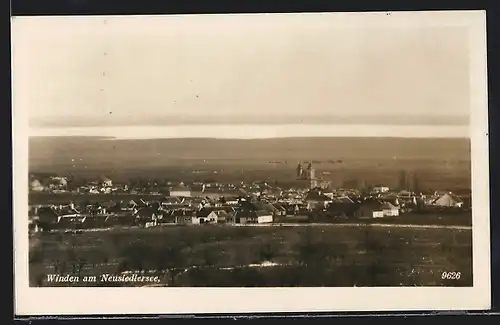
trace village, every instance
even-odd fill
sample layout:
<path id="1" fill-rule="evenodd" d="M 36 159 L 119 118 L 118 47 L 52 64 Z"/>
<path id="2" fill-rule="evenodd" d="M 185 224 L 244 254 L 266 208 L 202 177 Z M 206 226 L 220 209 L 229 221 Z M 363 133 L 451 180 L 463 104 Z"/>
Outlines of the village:
<path id="1" fill-rule="evenodd" d="M 55 230 L 110 229 L 117 227 L 153 227 L 173 225 L 194 225 L 215 224 L 238 225 L 263 225 L 289 223 L 327 223 L 342 220 L 357 220 L 394 218 L 421 211 L 443 214 L 470 211 L 470 206 L 460 197 L 449 191 L 435 191 L 431 193 L 417 193 L 404 189 L 393 189 L 383 185 L 375 185 L 366 190 L 354 189 L 332 188 L 324 183 L 320 184 L 316 178 L 311 162 L 305 169 L 300 163 L 297 168 L 297 180 L 303 181 L 304 186 L 300 188 L 285 188 L 273 186 L 265 182 L 257 182 L 250 184 L 231 184 L 198 182 L 170 184 L 166 191 L 155 189 L 148 189 L 126 184 L 115 184 L 107 176 L 72 189 L 75 198 L 84 196 L 87 200 L 71 200 L 62 204 L 34 204 L 29 207 L 30 232 Z M 68 192 L 67 177 L 53 176 L 48 186 L 42 186 L 39 181 L 33 179 L 30 185 L 30 192 L 44 192 L 56 196 Z M 91 199 L 104 196 L 111 199 L 104 201 Z"/>

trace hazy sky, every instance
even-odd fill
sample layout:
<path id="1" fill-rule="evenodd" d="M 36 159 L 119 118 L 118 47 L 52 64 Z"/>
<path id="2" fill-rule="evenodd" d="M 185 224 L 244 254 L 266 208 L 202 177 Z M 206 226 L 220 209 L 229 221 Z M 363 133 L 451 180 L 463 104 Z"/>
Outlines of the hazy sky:
<path id="1" fill-rule="evenodd" d="M 15 91 L 19 97 L 19 107 L 32 118 L 62 118 L 85 117 L 111 121 L 116 120 L 142 121 L 171 115 L 195 119 L 202 116 L 224 116 L 229 119 L 244 116 L 288 115 L 320 120 L 325 115 L 341 116 L 346 115 L 432 116 L 445 115 L 467 117 L 469 113 L 469 78 L 467 32 L 459 27 L 411 27 L 391 28 L 364 24 L 361 18 L 357 24 L 341 27 L 334 23 L 335 15 L 257 15 L 235 16 L 201 16 L 139 17 L 51 17 L 14 18 L 13 26 Z"/>

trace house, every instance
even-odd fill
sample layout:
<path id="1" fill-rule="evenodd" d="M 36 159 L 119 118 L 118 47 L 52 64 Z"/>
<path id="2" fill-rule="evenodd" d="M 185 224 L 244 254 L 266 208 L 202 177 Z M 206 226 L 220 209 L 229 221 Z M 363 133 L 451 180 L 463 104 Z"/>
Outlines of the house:
<path id="1" fill-rule="evenodd" d="M 107 215 L 105 219 L 104 224 L 106 227 L 117 226 L 131 226 L 135 225 L 137 220 L 136 216 L 129 212 L 122 212 L 120 213 Z"/>
<path id="2" fill-rule="evenodd" d="M 273 204 L 269 203 L 262 202 L 258 202 L 256 205 L 256 209 L 255 210 L 265 211 L 274 216 L 276 216 L 277 215 L 279 211 Z"/>
<path id="3" fill-rule="evenodd" d="M 235 205 L 239 204 L 239 197 L 235 196 L 224 196 L 220 198 L 220 202 L 224 204 L 231 205 Z"/>
<path id="4" fill-rule="evenodd" d="M 99 190 L 97 188 L 93 188 L 89 190 L 89 193 L 92 194 L 100 194 Z"/>
<path id="5" fill-rule="evenodd" d="M 90 204 L 82 203 L 78 209 L 79 209 L 80 213 L 85 214 L 94 214 L 97 212 L 97 208 L 94 205 Z"/>
<path id="6" fill-rule="evenodd" d="M 354 217 L 356 212 L 359 208 L 359 204 L 354 202 L 338 201 L 337 200 L 329 204 L 327 210 L 328 214 L 332 215 L 336 217 Z"/>
<path id="7" fill-rule="evenodd" d="M 82 221 L 82 228 L 87 229 L 92 229 L 101 228 L 105 227 L 106 223 L 106 220 L 107 216 L 105 215 L 94 215 L 96 216 L 88 215 L 84 215 Z"/>
<path id="8" fill-rule="evenodd" d="M 216 208 L 218 209 L 216 210 L 220 211 L 224 211 L 228 214 L 233 214 L 236 210 L 234 206 L 226 205 L 224 205 Z"/>
<path id="9" fill-rule="evenodd" d="M 399 208 L 395 206 L 389 202 L 384 202 L 382 205 L 383 215 L 386 216 L 398 216 L 399 214 Z"/>
<path id="10" fill-rule="evenodd" d="M 285 207 L 286 209 L 286 214 L 287 216 L 291 216 L 296 214 L 298 213 L 300 208 L 298 204 L 289 204 Z"/>
<path id="11" fill-rule="evenodd" d="M 227 206 L 224 206 L 218 207 L 214 210 L 218 217 L 218 223 L 233 223 L 234 221 L 235 208 L 232 206 L 225 205 Z"/>
<path id="12" fill-rule="evenodd" d="M 355 216 L 359 218 L 380 218 L 384 217 L 384 214 L 383 203 L 377 200 L 364 200 L 359 206 L 355 213 Z"/>
<path id="13" fill-rule="evenodd" d="M 145 208 L 138 209 L 136 213 L 136 215 L 137 219 L 143 222 L 147 222 L 156 221 L 158 216 L 161 215 L 159 211 L 153 208 L 149 207 L 143 207 Z"/>
<path id="14" fill-rule="evenodd" d="M 89 193 L 91 189 L 90 188 L 89 186 L 81 186 L 77 188 L 77 193 Z"/>
<path id="15" fill-rule="evenodd" d="M 160 210 L 170 211 L 181 210 L 189 209 L 187 210 L 197 210 L 196 208 L 185 204 L 171 204 L 173 205 L 165 206 L 161 205 Z"/>
<path id="16" fill-rule="evenodd" d="M 57 221 L 55 225 L 55 228 L 62 229 L 81 229 L 84 218 L 80 215 L 74 214 L 76 215 L 68 215 L 60 216 Z"/>
<path id="17" fill-rule="evenodd" d="M 182 197 L 172 197 L 168 196 L 162 199 L 161 203 L 162 206 L 167 206 L 177 204 L 182 204 L 184 200 L 184 198 Z"/>
<path id="18" fill-rule="evenodd" d="M 243 189 L 227 188 L 208 188 L 204 187 L 200 192 L 200 196 L 208 198 L 212 200 L 216 200 L 223 199 L 227 201 L 233 201 L 238 200 L 238 198 L 247 196 L 247 193 Z"/>
<path id="19" fill-rule="evenodd" d="M 270 212 L 262 210 L 257 210 L 259 211 L 239 211 L 235 213 L 234 220 L 235 223 L 246 224 L 251 224 L 260 223 L 258 224 L 267 223 L 272 223 L 273 221 L 273 216 Z"/>
<path id="20" fill-rule="evenodd" d="M 76 217 L 81 214 L 71 206 L 51 206 L 49 207 L 40 207 L 38 210 L 38 218 L 40 225 L 55 224 L 60 222 L 62 217 Z"/>
<path id="21" fill-rule="evenodd" d="M 169 196 L 172 197 L 191 197 L 192 195 L 191 189 L 185 186 L 180 186 L 178 187 L 172 187 L 169 191 Z"/>
<path id="22" fill-rule="evenodd" d="M 232 214 L 229 213 L 224 210 L 216 210 L 214 211 L 217 216 L 217 223 L 228 223 L 232 222 Z"/>
<path id="23" fill-rule="evenodd" d="M 393 194 L 388 194 L 381 197 L 380 196 L 380 200 L 384 202 L 388 202 L 394 206 L 397 207 L 401 205 L 398 196 Z M 404 200 L 403 201 L 404 203 Z"/>
<path id="24" fill-rule="evenodd" d="M 399 192 L 398 195 L 399 198 L 402 199 L 408 200 L 412 198 L 413 195 L 414 194 L 409 191 L 407 191 L 403 190 Z"/>
<path id="25" fill-rule="evenodd" d="M 233 221 L 234 208 L 230 206 L 221 206 L 219 207 L 204 207 L 198 210 L 193 217 L 192 222 L 193 224 L 208 223 L 224 223 Z"/>
<path id="26" fill-rule="evenodd" d="M 319 209 L 317 208 L 322 209 L 326 208 L 328 204 L 331 200 L 328 196 L 324 195 L 321 189 L 314 189 L 309 191 L 304 199 L 304 200 L 307 204 L 307 205 L 308 210 Z"/>
<path id="27" fill-rule="evenodd" d="M 165 212 L 170 214 L 168 218 L 172 218 L 175 223 L 178 224 L 191 224 L 192 222 L 192 217 L 196 214 L 196 210 L 191 209 L 191 208 L 182 207 L 180 208 L 172 209 L 172 210 Z"/>
<path id="28" fill-rule="evenodd" d="M 202 208 L 201 210 L 197 211 L 195 215 L 192 218 L 192 223 L 195 224 L 202 224 L 217 223 L 219 218 L 219 217 L 215 210 L 210 208 Z"/>
<path id="29" fill-rule="evenodd" d="M 195 211 L 185 210 L 176 210 L 171 214 L 174 216 L 175 220 L 175 224 L 181 225 L 188 224 L 192 224 L 192 219 L 194 212 Z"/>
<path id="30" fill-rule="evenodd" d="M 271 212 L 264 210 L 258 210 L 260 211 L 256 211 L 257 219 L 257 223 L 261 224 L 262 223 L 272 223 L 273 221 L 273 215 Z"/>
<path id="31" fill-rule="evenodd" d="M 100 180 L 100 185 L 105 188 L 110 187 L 114 186 L 113 185 L 112 180 L 106 177 L 107 176 L 102 176 Z"/>
<path id="32" fill-rule="evenodd" d="M 30 235 L 32 233 L 40 232 L 42 230 L 39 225 L 37 221 L 35 220 L 29 220 L 28 227 Z"/>
<path id="33" fill-rule="evenodd" d="M 276 210 L 276 216 L 286 216 L 287 214 L 287 210 L 282 204 L 276 203 L 275 202 L 274 207 Z"/>
<path id="34" fill-rule="evenodd" d="M 149 228 L 154 227 L 158 225 L 157 220 L 153 220 L 155 221 L 149 221 L 144 223 L 144 227 L 147 228 Z"/>
<path id="35" fill-rule="evenodd" d="M 31 219 L 38 219 L 38 211 L 40 207 L 36 206 L 29 206 L 28 215 L 28 217 Z"/>
<path id="36" fill-rule="evenodd" d="M 137 203 L 135 200 L 130 200 L 127 204 L 123 209 L 125 210 L 132 211 L 137 210 L 137 209 L 145 207 L 145 206 L 139 199 Z"/>
<path id="37" fill-rule="evenodd" d="M 191 216 L 187 216 L 184 215 L 180 216 L 176 216 L 175 219 L 175 224 L 183 225 L 188 224 L 192 224 L 192 218 Z"/>
<path id="38" fill-rule="evenodd" d="M 332 202 L 343 203 L 347 204 L 351 204 L 354 203 L 354 200 L 348 196 L 346 195 L 340 195 L 342 196 L 338 196 L 332 199 Z"/>
<path id="39" fill-rule="evenodd" d="M 291 204 L 286 207 L 286 216 L 305 215 L 309 213 L 308 205 L 300 203 L 295 203 L 297 204 Z"/>
<path id="40" fill-rule="evenodd" d="M 372 193 L 385 193 L 389 192 L 390 188 L 386 186 L 382 185 L 376 185 L 372 187 Z"/>
<path id="41" fill-rule="evenodd" d="M 106 211 L 116 210 L 119 206 L 120 208 L 119 202 L 111 201 L 111 200 L 109 201 L 101 202 L 100 205 L 102 208 L 106 209 Z"/>
<path id="42" fill-rule="evenodd" d="M 203 197 L 210 200 L 218 200 L 222 198 L 223 198 L 224 194 L 223 192 L 216 189 L 212 189 L 206 190 L 204 189 L 198 193 L 197 193 L 196 197 L 197 196 Z"/>
<path id="43" fill-rule="evenodd" d="M 150 207 L 154 209 L 155 210 L 161 210 L 162 206 L 161 206 L 160 202 L 156 201 L 151 201 L 149 202 L 148 203 L 148 207 Z"/>
<path id="44" fill-rule="evenodd" d="M 115 192 L 120 193 L 124 193 L 128 192 L 129 189 L 127 184 L 120 184 L 114 183 L 114 186 Z"/>
<path id="45" fill-rule="evenodd" d="M 168 211 L 162 210 L 157 213 L 157 218 L 159 223 L 166 224 L 174 224 L 175 222 L 175 217 L 172 211 Z"/>
<path id="46" fill-rule="evenodd" d="M 58 219 L 58 215 L 52 207 L 40 207 L 37 212 L 38 216 L 38 224 L 42 227 L 40 228 L 45 228 L 50 225 L 52 225 L 56 223 Z"/>
<path id="47" fill-rule="evenodd" d="M 49 188 L 55 190 L 67 189 L 68 182 L 66 177 L 52 176 L 51 178 L 50 176 L 50 181 Z"/>
<path id="48" fill-rule="evenodd" d="M 431 204 L 435 206 L 446 207 L 452 207 L 461 208 L 463 205 L 463 200 L 457 196 L 450 192 L 442 195 L 434 199 Z"/>
<path id="49" fill-rule="evenodd" d="M 35 192 L 39 192 L 44 191 L 45 188 L 44 187 L 40 182 L 39 180 L 35 179 L 36 180 L 32 180 L 30 184 L 30 190 Z"/>
<path id="50" fill-rule="evenodd" d="M 123 202 L 119 201 L 113 204 L 109 204 L 107 208 L 107 211 L 110 213 L 116 213 L 124 211 L 133 211 L 133 209 L 131 209 L 124 205 Z"/>

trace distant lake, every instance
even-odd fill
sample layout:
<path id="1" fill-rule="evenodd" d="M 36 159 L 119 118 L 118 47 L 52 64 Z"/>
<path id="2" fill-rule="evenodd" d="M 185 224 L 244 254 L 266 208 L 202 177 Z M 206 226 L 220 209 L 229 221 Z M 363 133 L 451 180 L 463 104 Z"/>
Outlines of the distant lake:
<path id="1" fill-rule="evenodd" d="M 305 124 L 269 125 L 259 125 L 179 125 L 157 126 L 124 126 L 102 127 L 55 127 L 33 128 L 29 129 L 29 136 L 95 136 L 114 137 L 118 139 L 152 139 L 175 138 L 221 138 L 248 139 L 271 138 L 300 137 L 391 137 L 424 138 L 434 137 L 439 138 L 469 138 L 469 126 L 431 125 L 310 125 Z"/>

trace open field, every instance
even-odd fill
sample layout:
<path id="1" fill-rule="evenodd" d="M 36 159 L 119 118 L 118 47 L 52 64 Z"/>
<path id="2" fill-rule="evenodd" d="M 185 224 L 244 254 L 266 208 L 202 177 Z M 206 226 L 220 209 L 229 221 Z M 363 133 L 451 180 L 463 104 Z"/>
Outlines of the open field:
<path id="1" fill-rule="evenodd" d="M 29 152 L 30 172 L 41 172 L 77 175 L 81 177 L 91 179 L 103 174 L 118 182 L 134 178 L 157 179 L 169 179 L 173 181 L 211 180 L 223 182 L 270 180 L 282 185 L 292 184 L 295 177 L 295 168 L 298 161 L 313 161 L 318 177 L 331 182 L 333 186 L 361 186 L 365 184 L 383 183 L 389 186 L 398 186 L 401 171 L 411 172 L 417 178 L 421 188 L 437 188 L 445 190 L 470 189 L 470 144 L 468 139 L 363 138 L 290 138 L 251 140 L 221 139 L 171 139 L 117 140 L 95 137 L 30 137 Z"/>
<path id="2" fill-rule="evenodd" d="M 47 284 L 47 274 L 72 274 L 82 276 L 129 271 L 154 270 L 164 284 L 171 286 L 395 286 L 403 285 L 408 286 L 468 286 L 472 285 L 472 239 L 470 230 L 410 228 L 387 228 L 362 225 L 358 227 L 334 227 L 322 226 L 300 227 L 269 227 L 181 226 L 73 234 L 69 233 L 34 234 L 30 239 L 30 281 L 33 286 L 66 285 L 59 283 Z M 460 272 L 460 278 L 455 280 L 442 280 L 441 272 Z M 102 285 L 98 282 L 94 283 L 75 282 L 68 285 Z M 259 266 L 262 262 L 272 262 L 269 267 Z"/>
<path id="3" fill-rule="evenodd" d="M 197 160 L 228 161 L 237 160 L 253 162 L 271 159 L 283 161 L 287 160 L 295 164 L 297 160 L 311 159 L 316 160 L 341 159 L 347 160 L 378 159 L 396 158 L 400 159 L 470 160 L 470 140 L 458 138 L 441 139 L 427 138 L 357 138 L 339 137 L 323 138 L 319 137 L 313 138 L 234 139 L 193 138 L 163 139 L 127 139 L 115 140 L 111 138 L 93 137 L 33 137 L 29 139 L 30 161 L 33 165 L 48 163 L 59 164 L 70 163 L 72 158 L 79 163 L 81 158 L 88 163 L 99 163 L 120 160 L 128 165 L 142 161 L 149 161 L 149 165 L 169 165 L 174 161 Z"/>

